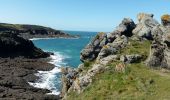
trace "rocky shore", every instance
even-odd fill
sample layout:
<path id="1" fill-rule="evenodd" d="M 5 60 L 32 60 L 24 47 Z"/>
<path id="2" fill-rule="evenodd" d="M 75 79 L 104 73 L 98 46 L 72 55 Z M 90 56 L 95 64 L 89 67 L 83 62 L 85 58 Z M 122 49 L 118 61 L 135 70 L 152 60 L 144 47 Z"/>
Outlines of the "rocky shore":
<path id="1" fill-rule="evenodd" d="M 41 89 L 30 86 L 28 82 L 34 82 L 39 78 L 34 75 L 39 71 L 47 71 L 52 70 L 55 66 L 51 64 L 47 63 L 47 59 L 46 58 L 50 56 L 51 53 L 47 53 L 36 47 L 34 45 L 30 40 L 25 39 L 21 37 L 17 34 L 10 32 L 4 33 L 6 32 L 2 32 L 1 34 L 0 32 L 0 99 L 3 100 L 58 100 L 60 96 L 52 95 L 48 95 L 46 94 L 51 92 L 50 91 L 46 89 Z"/>
<path id="2" fill-rule="evenodd" d="M 156 68 L 163 69 L 161 68 L 170 69 L 170 48 L 169 50 L 170 44 L 170 15 L 162 15 L 161 20 L 162 24 L 153 18 L 155 16 L 152 14 L 140 13 L 136 16 L 139 22 L 136 24 L 132 19 L 128 18 L 124 18 L 120 24 L 116 28 L 114 31 L 108 34 L 104 33 L 100 33 L 96 35 L 92 41 L 81 51 L 80 61 L 84 62 L 75 69 L 63 70 L 63 77 L 62 75 L 63 84 L 62 95 L 64 100 L 73 100 L 73 97 L 79 99 L 84 97 L 87 98 L 95 98 L 87 96 L 89 95 L 93 96 L 87 92 L 89 91 L 93 91 L 92 94 L 98 95 L 99 92 L 95 93 L 93 89 L 97 89 L 101 92 L 100 89 L 103 85 L 106 86 L 108 85 L 108 89 L 110 89 L 113 83 L 109 83 L 109 85 L 104 83 L 100 84 L 103 81 L 99 76 L 98 81 L 94 77 L 101 75 L 102 77 L 102 73 L 111 73 L 109 78 L 107 74 L 106 74 L 109 79 L 114 76 L 112 75 L 118 72 L 123 73 L 128 73 L 126 72 L 128 68 L 126 66 L 132 66 L 136 64 L 140 64 L 147 67 L 152 68 Z M 113 89 L 112 91 L 107 91 L 107 93 L 112 95 L 118 91 L 112 93 Z M 95 80 L 100 83 L 93 83 L 94 79 Z M 115 81 L 111 78 L 111 82 Z M 126 81 L 126 78 L 121 80 Z M 120 95 L 118 93 L 114 95 Z M 103 93 L 99 96 L 104 95 Z M 107 77 L 105 81 L 103 82 L 107 81 Z M 93 87 L 98 86 L 98 88 Z M 105 96 L 103 98 L 107 99 Z M 129 67 L 129 69 L 133 68 Z M 127 75 L 125 74 L 125 78 Z M 130 72 L 133 73 L 135 72 Z"/>

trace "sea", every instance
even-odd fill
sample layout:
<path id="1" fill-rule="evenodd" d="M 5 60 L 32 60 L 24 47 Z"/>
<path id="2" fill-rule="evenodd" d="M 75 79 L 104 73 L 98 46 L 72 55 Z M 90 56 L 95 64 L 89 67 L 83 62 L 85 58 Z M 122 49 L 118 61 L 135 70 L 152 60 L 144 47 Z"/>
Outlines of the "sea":
<path id="1" fill-rule="evenodd" d="M 64 31 L 67 33 L 74 35 L 78 35 L 81 37 L 77 38 L 48 38 L 44 39 L 38 38 L 30 39 L 33 41 L 34 45 L 41 49 L 45 51 L 52 52 L 55 54 L 50 56 L 51 60 L 52 59 L 49 63 L 53 64 L 56 66 L 53 70 L 49 71 L 38 71 L 35 75 L 39 77 L 39 79 L 34 83 L 29 82 L 29 84 L 35 87 L 40 88 L 47 89 L 51 90 L 51 93 L 48 94 L 53 94 L 58 95 L 60 94 L 61 86 L 61 70 L 59 70 L 63 67 L 70 67 L 77 68 L 80 63 L 81 65 L 80 57 L 80 53 L 81 51 L 90 41 L 97 33 L 98 32 L 92 32 L 74 31 Z"/>

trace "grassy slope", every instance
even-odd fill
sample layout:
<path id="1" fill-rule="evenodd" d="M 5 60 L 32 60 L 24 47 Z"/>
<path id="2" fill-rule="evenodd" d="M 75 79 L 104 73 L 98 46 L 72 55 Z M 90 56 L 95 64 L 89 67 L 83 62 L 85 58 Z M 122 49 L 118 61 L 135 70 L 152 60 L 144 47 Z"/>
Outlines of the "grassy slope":
<path id="1" fill-rule="evenodd" d="M 0 27 L 3 27 L 11 29 L 20 30 L 24 30 L 33 29 L 34 30 L 43 29 L 51 31 L 56 31 L 56 30 L 51 28 L 37 25 L 33 25 L 19 24 L 10 24 L 4 23 L 0 23 Z"/>
<path id="2" fill-rule="evenodd" d="M 117 63 L 118 62 L 112 62 L 112 63 L 108 65 L 108 70 L 95 76 L 93 80 L 92 84 L 87 87 L 84 92 L 78 95 L 74 92 L 72 92 L 68 95 L 67 99 L 70 100 L 134 100 L 132 99 L 139 100 L 155 100 L 170 99 L 170 95 L 169 97 L 170 91 L 170 73 L 165 73 L 161 72 L 158 70 L 156 71 L 145 66 L 146 65 L 142 62 L 133 64 L 128 64 L 127 67 L 126 73 L 119 73 L 114 71 L 114 68 Z M 148 41 L 142 42 L 144 43 L 131 41 L 131 43 L 125 49 L 121 50 L 120 54 L 132 54 L 136 53 L 141 54 L 147 57 L 149 53 L 150 42 Z"/>

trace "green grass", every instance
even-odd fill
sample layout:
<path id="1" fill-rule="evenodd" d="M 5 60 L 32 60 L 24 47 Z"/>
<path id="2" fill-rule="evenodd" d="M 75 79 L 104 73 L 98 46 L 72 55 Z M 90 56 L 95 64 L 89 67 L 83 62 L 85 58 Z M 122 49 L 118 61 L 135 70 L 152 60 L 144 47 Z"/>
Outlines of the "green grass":
<path id="1" fill-rule="evenodd" d="M 141 100 L 155 100 L 170 99 L 170 95 L 169 97 L 170 91 L 170 78 L 168 77 L 162 76 L 148 68 L 143 64 L 141 63 L 128 65 L 128 71 L 127 69 L 126 73 L 120 73 L 114 72 L 114 67 L 115 63 L 112 63 L 113 66 L 110 65 L 109 70 L 108 70 L 103 73 L 99 74 L 95 76 L 91 85 L 84 90 L 84 92 L 78 95 L 74 92 L 72 92 L 69 94 L 68 95 L 69 100 L 115 100 L 134 100 L 132 99 Z M 170 75 L 170 73 L 166 73 L 169 75 Z"/>
<path id="2" fill-rule="evenodd" d="M 3 27 L 9 28 L 12 29 L 22 30 L 22 28 L 23 30 L 22 25 L 16 24 L 7 24 L 3 23 L 3 25 L 1 22 L 0 26 Z"/>
<path id="3" fill-rule="evenodd" d="M 121 61 L 116 61 L 107 65 L 107 70 L 102 73 L 96 75 L 93 79 L 93 81 L 82 93 L 78 94 L 75 92 L 71 92 L 68 94 L 66 99 L 71 100 L 169 100 L 170 98 L 170 73 L 164 73 L 159 70 L 154 70 L 147 67 L 143 62 L 125 65 L 127 66 L 126 71 L 125 73 L 119 73 L 114 70 L 116 64 L 117 64 Z M 144 41 L 142 42 L 130 40 L 130 42 L 126 48 L 122 49 L 119 53 L 120 55 L 125 54 L 140 54 L 144 56 L 144 61 L 148 57 L 150 49 L 150 41 Z M 87 65 L 90 66 L 89 62 Z M 92 67 L 87 67 L 90 68 Z"/>
<path id="4" fill-rule="evenodd" d="M 84 74 L 82 75 L 86 74 L 89 69 L 91 69 L 94 63 L 93 61 L 89 62 L 91 61 L 87 61 L 85 62 L 84 63 L 84 67 L 80 70 L 82 70 L 81 74 Z"/>
<path id="5" fill-rule="evenodd" d="M 55 31 L 56 30 L 51 28 L 38 25 L 34 25 L 22 24 L 12 24 L 4 23 L 0 23 L 0 27 L 9 28 L 7 29 L 21 30 L 33 30 L 31 29 L 35 30 L 39 30 L 43 29 L 51 31 Z"/>

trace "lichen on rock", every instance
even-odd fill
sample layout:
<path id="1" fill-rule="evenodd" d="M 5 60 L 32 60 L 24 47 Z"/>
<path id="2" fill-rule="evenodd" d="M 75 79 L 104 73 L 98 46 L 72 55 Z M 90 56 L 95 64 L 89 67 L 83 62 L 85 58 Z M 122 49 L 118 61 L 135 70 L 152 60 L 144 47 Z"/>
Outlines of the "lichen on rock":
<path id="1" fill-rule="evenodd" d="M 170 15 L 166 14 L 162 16 L 161 17 L 161 21 L 164 26 L 169 26 L 170 24 Z"/>

